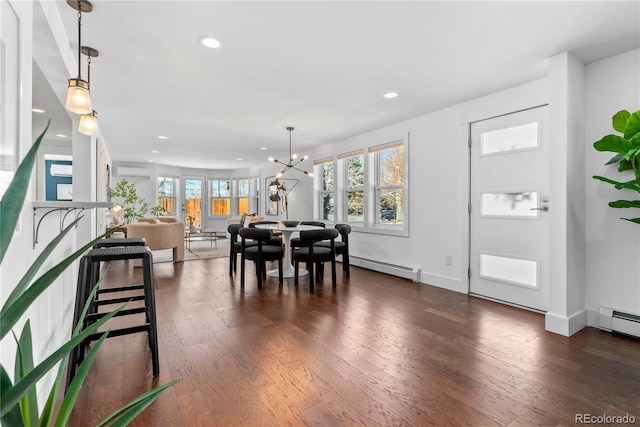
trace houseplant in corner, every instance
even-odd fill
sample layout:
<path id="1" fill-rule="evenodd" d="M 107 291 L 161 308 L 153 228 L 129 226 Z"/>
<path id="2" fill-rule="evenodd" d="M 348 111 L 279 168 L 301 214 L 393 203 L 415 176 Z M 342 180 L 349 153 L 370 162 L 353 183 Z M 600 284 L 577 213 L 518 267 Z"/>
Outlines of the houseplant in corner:
<path id="1" fill-rule="evenodd" d="M 618 172 L 627 172 L 628 176 L 633 176 L 633 179 L 626 181 L 616 181 L 596 174 L 593 178 L 612 185 L 619 190 L 625 189 L 635 191 L 640 198 L 640 110 L 630 114 L 627 110 L 620 110 L 612 117 L 612 128 L 623 135 L 608 134 L 594 144 L 595 150 L 617 153 L 605 165 L 618 164 Z M 640 200 L 618 200 L 607 203 L 611 208 L 633 208 L 640 209 Z M 620 218 L 635 223 L 640 224 L 640 217 L 633 218 Z"/>
<path id="2" fill-rule="evenodd" d="M 124 212 L 123 216 L 126 224 L 133 222 L 133 220 L 143 217 L 148 211 L 148 204 L 145 200 L 137 194 L 136 182 L 129 182 L 124 178 L 117 183 L 115 188 L 111 189 L 108 189 L 109 196 L 117 198 Z"/>
<path id="3" fill-rule="evenodd" d="M 3 426 L 33 426 L 66 425 L 73 409 L 82 385 L 97 352 L 107 336 L 108 331 L 97 341 L 80 366 L 61 403 L 57 407 L 61 385 L 65 362 L 70 351 L 109 319 L 117 314 L 121 307 L 85 329 L 81 329 L 82 320 L 75 326 L 70 339 L 35 366 L 34 362 L 30 319 L 25 322 L 20 334 L 16 336 L 12 329 L 20 320 L 32 304 L 71 264 L 104 235 L 88 243 L 36 278 L 38 273 L 56 247 L 81 218 L 72 221 L 37 257 L 20 281 L 11 288 L 10 283 L 2 282 L 3 292 L 10 292 L 0 312 L 0 340 L 4 340 L 7 335 L 12 336 L 16 343 L 16 353 L 13 380 L 6 370 L 4 364 L 0 365 L 0 418 Z M 24 203 L 37 150 L 49 125 L 37 139 L 18 168 L 12 181 L 0 202 L 0 266 L 6 254 Z M 140 395 L 108 416 L 100 425 L 125 426 L 157 399 L 163 390 L 180 380 L 175 380 Z M 51 371 L 56 373 L 55 380 L 42 409 L 37 406 L 36 383 Z M 84 313 L 89 309 L 86 303 Z"/>

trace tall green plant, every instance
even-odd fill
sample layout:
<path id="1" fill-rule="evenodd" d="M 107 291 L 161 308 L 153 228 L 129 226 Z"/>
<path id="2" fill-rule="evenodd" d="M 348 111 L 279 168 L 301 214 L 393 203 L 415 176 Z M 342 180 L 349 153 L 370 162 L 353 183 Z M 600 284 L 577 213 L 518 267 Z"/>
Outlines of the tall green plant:
<path id="1" fill-rule="evenodd" d="M 125 223 L 129 223 L 134 219 L 143 217 L 149 211 L 148 204 L 144 199 L 137 194 L 137 186 L 135 182 L 129 182 L 125 179 L 123 179 L 117 183 L 115 188 L 108 190 L 109 195 L 112 197 L 118 198 L 122 205 L 124 212 Z"/>
<path id="2" fill-rule="evenodd" d="M 630 114 L 627 110 L 620 110 L 612 117 L 612 128 L 623 135 L 619 135 L 611 134 L 606 136 L 594 143 L 594 148 L 599 151 L 613 152 L 617 154 L 607 162 L 606 165 L 618 164 L 618 172 L 624 172 L 632 171 L 633 175 L 633 179 L 626 181 L 616 181 L 596 174 L 593 178 L 612 185 L 619 190 L 630 190 L 640 194 L 640 110 Z M 607 203 L 611 208 L 635 208 L 640 209 L 640 200 L 618 200 Z M 620 218 L 628 221 L 640 224 L 640 217 L 634 218 Z"/>
<path id="3" fill-rule="evenodd" d="M 34 365 L 30 320 L 26 321 L 19 336 L 11 334 L 16 343 L 16 355 L 13 381 L 2 363 L 0 365 L 0 420 L 3 426 L 64 426 L 67 422 L 77 399 L 82 384 L 96 355 L 109 332 L 104 333 L 84 359 L 70 385 L 54 419 L 54 410 L 61 388 L 64 365 L 70 351 L 121 310 L 124 305 L 120 307 L 86 328 L 80 329 L 90 301 L 97 288 L 97 284 L 85 305 L 80 321 L 74 328 L 71 338 L 38 365 Z M 53 283 L 66 268 L 104 236 L 100 236 L 87 244 L 34 280 L 39 270 L 57 246 L 81 218 L 77 218 L 68 226 L 42 251 L 22 278 L 14 287 L 0 311 L 0 340 L 4 339 L 37 298 Z M 48 125 L 35 142 L 18 168 L 14 177 L 0 203 L 0 266 L 6 254 L 23 206 L 38 148 L 47 130 Z M 180 380 L 175 380 L 144 393 L 110 415 L 101 423 L 122 426 L 126 425 L 158 398 L 163 391 Z M 58 365 L 55 380 L 42 411 L 38 408 L 36 394 L 36 383 Z M 3 287 L 10 284 L 3 282 Z"/>

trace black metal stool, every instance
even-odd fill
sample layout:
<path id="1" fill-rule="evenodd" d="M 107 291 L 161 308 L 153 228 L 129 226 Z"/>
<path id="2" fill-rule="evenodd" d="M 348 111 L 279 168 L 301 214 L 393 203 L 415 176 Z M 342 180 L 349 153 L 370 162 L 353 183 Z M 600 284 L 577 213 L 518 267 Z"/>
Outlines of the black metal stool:
<path id="1" fill-rule="evenodd" d="M 80 260 L 79 272 L 75 305 L 73 327 L 78 324 L 85 303 L 91 291 L 99 279 L 101 263 L 106 261 L 136 259 L 142 259 L 143 284 L 128 285 L 114 288 L 98 289 L 99 294 L 109 294 L 122 292 L 139 291 L 133 295 L 117 296 L 105 299 L 98 299 L 96 294 L 85 317 L 83 326 L 89 325 L 104 317 L 108 313 L 99 313 L 99 307 L 105 305 L 119 304 L 131 301 L 144 301 L 143 307 L 127 308 L 120 311 L 116 316 L 122 316 L 145 313 L 145 323 L 118 329 L 112 329 L 107 337 L 112 337 L 147 331 L 152 357 L 153 375 L 157 376 L 159 372 L 157 329 L 153 280 L 153 258 L 150 249 L 146 246 L 137 246 L 123 246 L 105 247 L 89 250 Z M 79 345 L 70 352 L 67 373 L 67 388 L 73 379 L 78 365 L 82 362 L 88 344 L 100 338 L 103 333 L 97 332 L 90 335 Z"/>

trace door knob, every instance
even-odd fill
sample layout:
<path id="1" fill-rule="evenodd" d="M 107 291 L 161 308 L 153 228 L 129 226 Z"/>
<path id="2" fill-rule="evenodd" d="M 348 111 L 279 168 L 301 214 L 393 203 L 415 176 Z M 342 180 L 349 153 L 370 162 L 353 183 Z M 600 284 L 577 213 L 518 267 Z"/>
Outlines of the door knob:
<path id="1" fill-rule="evenodd" d="M 539 210 L 544 212 L 548 212 L 549 210 L 549 206 L 547 205 L 542 205 L 541 207 L 533 208 L 529 209 L 532 210 Z"/>

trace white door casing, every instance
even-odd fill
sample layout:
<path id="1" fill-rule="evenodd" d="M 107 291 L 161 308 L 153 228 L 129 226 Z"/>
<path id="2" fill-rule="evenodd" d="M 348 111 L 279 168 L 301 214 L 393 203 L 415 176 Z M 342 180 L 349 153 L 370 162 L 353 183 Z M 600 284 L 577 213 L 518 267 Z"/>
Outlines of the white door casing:
<path id="1" fill-rule="evenodd" d="M 549 196 L 549 166 L 548 107 L 542 106 L 471 123 L 470 172 L 471 181 L 470 196 L 470 246 L 469 287 L 470 293 L 541 311 L 547 311 L 549 294 L 549 263 L 550 225 L 549 216 L 552 211 L 552 201 Z"/>

